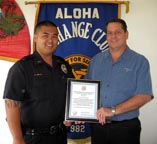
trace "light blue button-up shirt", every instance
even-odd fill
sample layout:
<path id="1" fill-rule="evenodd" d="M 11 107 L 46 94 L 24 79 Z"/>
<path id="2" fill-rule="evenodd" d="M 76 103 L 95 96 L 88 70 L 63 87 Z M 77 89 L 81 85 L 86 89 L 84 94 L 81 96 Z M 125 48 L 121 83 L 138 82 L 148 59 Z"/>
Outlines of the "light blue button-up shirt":
<path id="1" fill-rule="evenodd" d="M 101 107 L 113 107 L 125 101 L 133 96 L 137 94 L 148 94 L 153 96 L 151 80 L 150 71 L 150 69 L 148 61 L 145 57 L 139 54 L 128 48 L 124 51 L 124 52 L 119 58 L 116 62 L 113 61 L 109 52 L 109 50 L 100 53 L 94 56 L 91 61 L 89 65 L 87 73 L 85 77 L 85 79 L 99 80 L 101 81 L 100 94 L 101 103 Z M 136 109 L 136 110 L 117 115 L 111 118 L 113 120 L 118 120 L 116 121 L 131 119 L 139 116 L 139 109 Z"/>

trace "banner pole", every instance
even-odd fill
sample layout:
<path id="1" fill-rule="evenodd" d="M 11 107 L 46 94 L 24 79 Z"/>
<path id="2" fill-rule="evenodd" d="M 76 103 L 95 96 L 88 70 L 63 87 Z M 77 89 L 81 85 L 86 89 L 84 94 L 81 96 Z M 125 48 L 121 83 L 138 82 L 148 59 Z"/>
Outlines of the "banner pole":
<path id="1" fill-rule="evenodd" d="M 25 1 L 25 5 L 32 4 L 47 3 L 72 3 L 70 2 L 75 3 L 105 3 L 120 4 L 118 5 L 124 4 L 126 7 L 126 13 L 130 12 L 129 11 L 129 1 L 120 1 L 114 0 L 116 1 L 104 0 L 78 0 L 80 1 L 74 0 L 40 0 L 36 1 Z"/>

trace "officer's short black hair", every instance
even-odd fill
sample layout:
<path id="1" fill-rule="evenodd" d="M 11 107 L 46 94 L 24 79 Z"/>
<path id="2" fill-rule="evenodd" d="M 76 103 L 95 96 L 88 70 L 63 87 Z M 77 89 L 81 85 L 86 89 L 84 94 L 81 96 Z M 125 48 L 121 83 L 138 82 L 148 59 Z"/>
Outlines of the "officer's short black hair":
<path id="1" fill-rule="evenodd" d="M 107 31 L 107 27 L 109 23 L 120 23 L 121 24 L 124 31 L 126 32 L 127 30 L 127 26 L 126 22 L 122 19 L 118 18 L 113 18 L 115 19 L 109 19 L 111 20 L 107 21 L 106 25 L 106 29 Z"/>
<path id="2" fill-rule="evenodd" d="M 43 21 L 42 21 L 38 23 L 37 24 L 35 27 L 34 33 L 36 33 L 38 29 L 42 26 L 52 26 L 57 28 L 57 25 L 51 21 L 47 20 Z"/>

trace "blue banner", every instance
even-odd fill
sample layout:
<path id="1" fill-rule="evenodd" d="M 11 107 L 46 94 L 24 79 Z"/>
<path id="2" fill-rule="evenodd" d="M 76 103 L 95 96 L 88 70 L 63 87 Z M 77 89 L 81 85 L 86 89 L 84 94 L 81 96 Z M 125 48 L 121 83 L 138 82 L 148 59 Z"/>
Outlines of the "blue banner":
<path id="1" fill-rule="evenodd" d="M 55 54 L 60 56 L 64 58 L 71 65 L 76 79 L 81 79 L 86 73 L 87 68 L 91 58 L 97 53 L 103 51 L 109 47 L 106 41 L 105 25 L 106 21 L 112 18 L 118 18 L 118 4 L 102 3 L 44 3 L 40 5 L 39 10 L 37 16 L 37 22 L 45 20 L 49 20 L 53 22 L 58 26 L 59 36 L 59 45 L 55 53 Z M 78 125 L 72 125 L 68 134 L 68 143 L 70 144 L 74 142 L 78 144 L 84 144 L 90 142 L 90 124 L 88 123 Z"/>

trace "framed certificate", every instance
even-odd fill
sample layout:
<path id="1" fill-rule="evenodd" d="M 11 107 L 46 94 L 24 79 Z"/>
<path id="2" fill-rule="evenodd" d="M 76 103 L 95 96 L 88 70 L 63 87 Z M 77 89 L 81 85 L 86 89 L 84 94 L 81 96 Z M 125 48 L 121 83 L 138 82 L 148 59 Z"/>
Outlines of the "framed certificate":
<path id="1" fill-rule="evenodd" d="M 100 81 L 94 80 L 81 79 L 79 80 L 69 78 L 67 82 L 67 93 L 66 104 L 65 119 L 71 121 L 84 121 L 93 122 L 97 122 L 96 116 L 96 112 L 99 107 L 100 103 Z"/>

